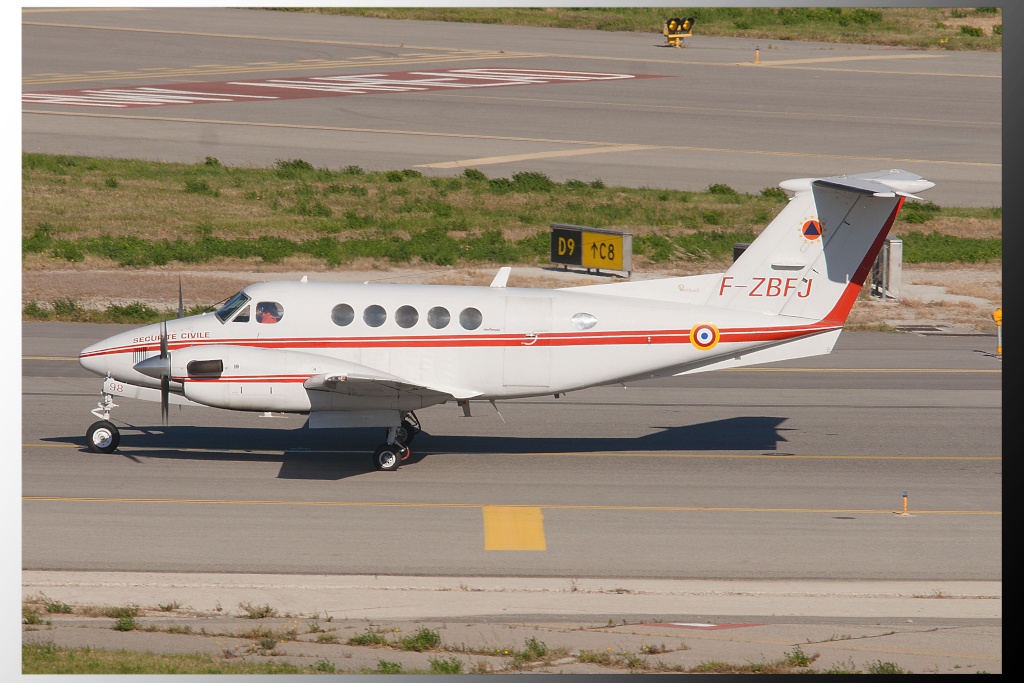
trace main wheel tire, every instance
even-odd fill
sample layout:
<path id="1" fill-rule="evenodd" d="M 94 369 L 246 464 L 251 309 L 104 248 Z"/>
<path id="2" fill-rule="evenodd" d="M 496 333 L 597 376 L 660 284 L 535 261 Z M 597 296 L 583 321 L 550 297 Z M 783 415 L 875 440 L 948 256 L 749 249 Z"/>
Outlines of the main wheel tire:
<path id="1" fill-rule="evenodd" d="M 412 424 L 409 420 L 403 420 L 400 426 L 398 427 L 397 436 L 398 441 L 407 446 L 411 444 L 413 440 L 420 430 Z"/>
<path id="2" fill-rule="evenodd" d="M 382 444 L 375 450 L 374 457 L 374 465 L 377 470 L 382 471 L 394 471 L 398 469 L 400 464 L 401 458 L 400 452 L 401 448 L 397 445 Z"/>
<path id="3" fill-rule="evenodd" d="M 87 444 L 88 449 L 92 452 L 99 453 L 111 453 L 117 448 L 120 438 L 119 430 L 109 421 L 103 420 L 92 424 L 86 432 Z"/>

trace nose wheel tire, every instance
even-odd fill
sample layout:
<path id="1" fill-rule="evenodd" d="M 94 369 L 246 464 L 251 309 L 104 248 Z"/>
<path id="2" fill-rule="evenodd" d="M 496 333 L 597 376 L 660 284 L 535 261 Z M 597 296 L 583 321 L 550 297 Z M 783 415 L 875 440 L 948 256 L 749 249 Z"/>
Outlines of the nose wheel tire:
<path id="1" fill-rule="evenodd" d="M 398 470 L 401 462 L 408 453 L 410 449 L 400 444 L 383 444 L 375 450 L 373 458 L 375 468 L 380 471 L 394 471 Z"/>
<path id="2" fill-rule="evenodd" d="M 96 453 L 111 453 L 116 449 L 119 443 L 120 437 L 119 431 L 114 424 L 106 420 L 102 420 L 92 424 L 86 432 L 87 446 L 90 451 Z"/>

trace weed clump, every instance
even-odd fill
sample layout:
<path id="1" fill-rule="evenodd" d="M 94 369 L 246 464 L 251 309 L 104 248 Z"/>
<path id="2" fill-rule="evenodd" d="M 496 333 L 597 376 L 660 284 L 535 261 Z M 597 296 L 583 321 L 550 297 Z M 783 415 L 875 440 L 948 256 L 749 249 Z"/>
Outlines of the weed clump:
<path id="1" fill-rule="evenodd" d="M 117 618 L 112 628 L 117 631 L 132 631 L 138 628 L 137 622 L 134 616 L 126 614 Z"/>
<path id="2" fill-rule="evenodd" d="M 912 674 L 913 672 L 904 669 L 895 663 L 889 662 L 883 662 L 879 660 L 867 666 L 867 673 L 872 674 L 884 674 L 888 675 L 895 674 Z"/>
<path id="3" fill-rule="evenodd" d="M 388 646 L 388 641 L 381 633 L 367 629 L 365 633 L 351 637 L 347 640 L 347 644 L 351 645 L 366 646 Z"/>
<path id="4" fill-rule="evenodd" d="M 447 659 L 437 658 L 432 658 L 428 659 L 430 667 L 430 673 L 435 674 L 461 674 L 463 671 L 463 662 L 454 656 Z"/>
<path id="5" fill-rule="evenodd" d="M 238 605 L 244 617 L 251 619 L 271 618 L 278 616 L 278 611 L 267 604 L 260 606 L 256 606 L 247 601 Z"/>
<path id="6" fill-rule="evenodd" d="M 379 660 L 376 668 L 375 673 L 388 674 L 398 674 L 403 673 L 401 663 L 384 660 Z"/>
<path id="7" fill-rule="evenodd" d="M 400 640 L 399 643 L 402 649 L 411 651 L 422 652 L 435 649 L 439 647 L 441 643 L 441 639 L 440 635 L 437 631 L 425 628 L 422 628 L 414 634 Z"/>
<path id="8" fill-rule="evenodd" d="M 713 195 L 723 195 L 734 196 L 739 195 L 737 191 L 728 185 L 719 183 L 717 184 L 713 184 L 708 187 L 707 192 Z"/>

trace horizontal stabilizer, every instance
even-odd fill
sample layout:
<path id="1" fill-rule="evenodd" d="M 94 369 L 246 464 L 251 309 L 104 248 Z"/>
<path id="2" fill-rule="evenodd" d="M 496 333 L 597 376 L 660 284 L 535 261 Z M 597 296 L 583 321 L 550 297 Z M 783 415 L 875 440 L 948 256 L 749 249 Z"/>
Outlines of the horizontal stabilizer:
<path id="1" fill-rule="evenodd" d="M 815 335 L 727 357 L 701 365 L 687 368 L 675 373 L 676 376 L 701 372 L 747 366 L 827 354 L 831 352 L 842 330 L 834 329 Z"/>
<path id="2" fill-rule="evenodd" d="M 855 192 L 871 196 L 882 197 L 902 196 L 914 199 L 921 199 L 914 194 L 932 188 L 935 184 L 916 174 L 895 169 L 892 170 L 819 178 L 801 178 L 784 181 L 778 186 L 792 196 L 796 196 L 810 192 L 814 185 Z"/>
<path id="3" fill-rule="evenodd" d="M 840 183 L 828 180 L 815 180 L 813 185 L 821 187 L 826 187 L 843 190 L 852 191 L 870 196 L 881 197 L 895 197 L 896 193 L 887 186 L 869 181 L 851 182 Z"/>

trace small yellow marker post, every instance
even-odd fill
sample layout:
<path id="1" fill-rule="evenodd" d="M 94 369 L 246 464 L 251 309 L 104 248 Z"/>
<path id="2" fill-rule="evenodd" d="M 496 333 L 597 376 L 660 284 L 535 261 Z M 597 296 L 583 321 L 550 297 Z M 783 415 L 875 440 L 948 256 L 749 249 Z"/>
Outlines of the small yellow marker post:
<path id="1" fill-rule="evenodd" d="M 903 514 L 906 515 L 907 513 L 908 501 L 907 492 L 905 489 L 903 492 Z"/>
<path id="2" fill-rule="evenodd" d="M 1002 312 L 1000 307 L 993 312 L 992 316 L 997 326 L 997 354 L 1002 355 L 1002 339 L 1001 328 Z"/>
<path id="3" fill-rule="evenodd" d="M 759 57 L 759 46 L 755 46 L 755 58 L 754 63 L 756 64 L 760 64 Z"/>

